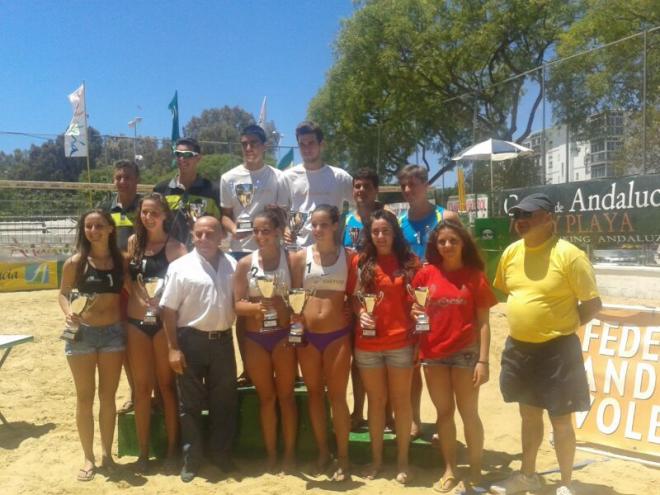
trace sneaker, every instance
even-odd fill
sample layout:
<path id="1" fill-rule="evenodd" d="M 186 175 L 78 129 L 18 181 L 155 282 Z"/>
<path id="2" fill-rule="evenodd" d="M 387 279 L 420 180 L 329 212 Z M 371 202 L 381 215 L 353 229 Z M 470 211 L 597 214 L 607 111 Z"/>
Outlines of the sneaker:
<path id="1" fill-rule="evenodd" d="M 508 495 L 527 492 L 534 492 L 541 489 L 541 482 L 539 476 L 535 473 L 529 477 L 521 472 L 517 472 L 508 478 L 504 480 L 491 485 L 489 492 L 500 495 Z"/>
<path id="2" fill-rule="evenodd" d="M 558 487 L 556 491 L 556 495 L 574 495 L 574 492 L 569 486 L 565 485 L 561 485 L 563 486 Z"/>

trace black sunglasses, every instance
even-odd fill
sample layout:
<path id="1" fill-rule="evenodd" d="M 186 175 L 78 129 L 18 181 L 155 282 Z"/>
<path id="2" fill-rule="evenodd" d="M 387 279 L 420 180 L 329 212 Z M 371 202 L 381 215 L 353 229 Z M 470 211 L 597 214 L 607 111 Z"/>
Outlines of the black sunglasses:
<path id="1" fill-rule="evenodd" d="M 531 218 L 534 212 L 525 211 L 519 210 L 514 210 L 514 211 L 509 214 L 509 215 L 515 219 L 520 219 Z"/>
<path id="2" fill-rule="evenodd" d="M 193 151 L 189 151 L 175 150 L 174 153 L 175 158 L 179 158 L 188 159 L 193 158 L 199 155 L 199 153 Z"/>

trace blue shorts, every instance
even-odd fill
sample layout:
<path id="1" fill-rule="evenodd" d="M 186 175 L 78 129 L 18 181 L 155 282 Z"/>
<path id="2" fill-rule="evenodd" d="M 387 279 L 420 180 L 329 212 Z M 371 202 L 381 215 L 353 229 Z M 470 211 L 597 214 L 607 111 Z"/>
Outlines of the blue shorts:
<path id="1" fill-rule="evenodd" d="M 450 355 L 442 358 L 424 359 L 421 361 L 422 366 L 441 366 L 471 369 L 475 367 L 479 356 L 479 350 L 478 345 L 474 344 Z"/>
<path id="2" fill-rule="evenodd" d="M 126 338 L 120 322 L 111 325 L 95 327 L 95 326 L 81 325 L 78 331 L 77 341 L 71 342 L 66 340 L 65 349 L 65 356 L 81 355 L 95 353 L 124 352 L 126 345 Z"/>
<path id="3" fill-rule="evenodd" d="M 356 348 L 354 351 L 354 360 L 359 368 L 380 368 L 384 367 L 399 368 L 413 368 L 414 346 L 411 345 L 406 347 L 397 349 L 382 351 L 363 351 Z"/>

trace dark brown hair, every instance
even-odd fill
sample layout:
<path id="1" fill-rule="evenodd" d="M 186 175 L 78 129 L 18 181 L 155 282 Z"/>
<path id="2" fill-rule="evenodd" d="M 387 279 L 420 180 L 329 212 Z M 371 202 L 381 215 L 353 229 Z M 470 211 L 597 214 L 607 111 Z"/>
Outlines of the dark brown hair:
<path id="1" fill-rule="evenodd" d="M 359 282 L 360 286 L 367 290 L 374 290 L 375 274 L 375 270 L 377 255 L 377 251 L 372 239 L 372 226 L 374 221 L 381 219 L 386 221 L 392 229 L 394 236 L 392 250 L 407 281 L 412 281 L 413 276 L 420 266 L 419 260 L 411 251 L 405 239 L 396 217 L 392 212 L 382 209 L 377 209 L 371 215 L 364 225 L 364 233 L 362 251 L 359 255 L 358 262 L 358 266 L 360 270 L 360 278 Z"/>
<path id="2" fill-rule="evenodd" d="M 256 214 L 254 218 L 263 218 L 270 222 L 274 229 L 284 229 L 287 224 L 287 214 L 282 208 L 278 206 L 273 204 L 269 204 L 261 211 Z"/>
<path id="3" fill-rule="evenodd" d="M 430 235 L 427 243 L 425 255 L 427 262 L 436 266 L 442 266 L 442 257 L 437 248 L 437 241 L 440 231 L 446 229 L 450 229 L 459 236 L 463 243 L 462 253 L 461 251 L 462 262 L 464 266 L 474 268 L 483 271 L 485 267 L 485 264 L 474 239 L 464 226 L 455 220 L 442 220 L 434 229 Z"/>
<path id="4" fill-rule="evenodd" d="M 87 270 L 89 264 L 88 259 L 91 249 L 91 244 L 85 235 L 85 221 L 88 216 L 92 214 L 96 214 L 102 217 L 113 229 L 108 238 L 108 246 L 113 263 L 113 272 L 123 272 L 123 257 L 117 245 L 115 224 L 110 213 L 100 209 L 92 209 L 82 214 L 78 222 L 76 238 L 76 250 L 80 255 L 80 262 L 77 264 L 75 276 L 75 287 L 79 286 Z"/>
<path id="5" fill-rule="evenodd" d="M 156 202 L 160 207 L 165 217 L 163 224 L 163 229 L 168 234 L 173 220 L 173 215 L 169 206 L 165 198 L 162 194 L 155 192 L 147 194 L 140 199 L 134 229 L 136 237 L 135 247 L 131 257 L 132 261 L 139 263 L 143 258 L 148 239 L 148 233 L 141 219 L 141 212 L 144 201 L 149 200 Z"/>

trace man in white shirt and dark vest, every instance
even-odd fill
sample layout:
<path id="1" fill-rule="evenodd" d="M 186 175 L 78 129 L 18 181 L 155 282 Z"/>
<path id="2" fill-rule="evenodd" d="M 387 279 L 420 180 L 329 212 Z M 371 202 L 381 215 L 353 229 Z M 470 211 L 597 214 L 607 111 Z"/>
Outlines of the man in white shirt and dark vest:
<path id="1" fill-rule="evenodd" d="M 202 426 L 201 417 L 204 404 L 208 403 L 209 415 L 208 451 L 212 462 L 226 472 L 232 470 L 231 446 L 236 432 L 238 401 L 236 386 L 236 366 L 231 328 L 235 318 L 232 291 L 232 280 L 237 262 L 218 248 L 224 234 L 220 221 L 212 216 L 201 216 L 194 224 L 192 234 L 194 250 L 169 264 L 163 295 L 160 302 L 162 319 L 168 340 L 170 365 L 177 375 L 183 457 L 181 480 L 187 483 L 194 478 L 202 462 L 205 437 Z"/>

